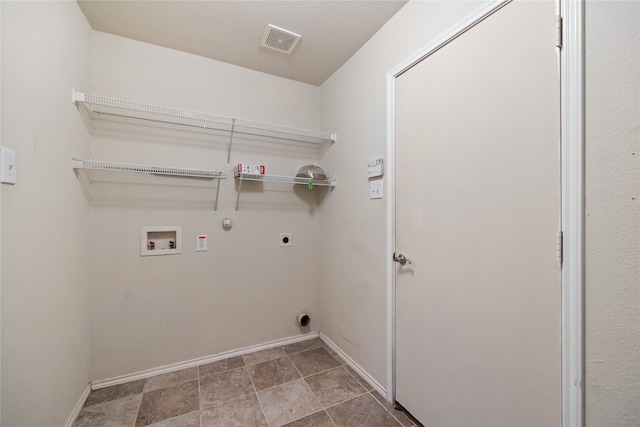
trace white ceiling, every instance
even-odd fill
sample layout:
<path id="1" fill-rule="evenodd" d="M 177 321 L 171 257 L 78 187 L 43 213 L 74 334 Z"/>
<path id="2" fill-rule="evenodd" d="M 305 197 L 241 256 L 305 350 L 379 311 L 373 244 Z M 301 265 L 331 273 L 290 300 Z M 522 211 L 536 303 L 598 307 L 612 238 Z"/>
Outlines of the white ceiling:
<path id="1" fill-rule="evenodd" d="M 148 43 L 178 50 L 271 74 L 319 86 L 341 66 L 380 28 L 405 4 L 407 0 L 287 0 L 238 1 L 228 0 L 185 1 L 78 0 L 79 5 L 94 30 L 100 31 Z M 291 56 L 260 46 L 260 42 L 268 23 L 303 36 Z"/>

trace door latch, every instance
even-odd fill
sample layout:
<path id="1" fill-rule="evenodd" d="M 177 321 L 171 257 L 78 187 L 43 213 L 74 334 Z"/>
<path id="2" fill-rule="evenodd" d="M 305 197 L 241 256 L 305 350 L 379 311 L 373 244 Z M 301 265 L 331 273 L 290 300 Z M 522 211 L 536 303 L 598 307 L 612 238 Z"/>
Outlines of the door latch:
<path id="1" fill-rule="evenodd" d="M 407 259 L 405 255 L 401 253 L 396 256 L 396 254 L 394 251 L 393 257 L 393 261 L 397 262 L 401 265 L 411 264 L 411 260 Z"/>

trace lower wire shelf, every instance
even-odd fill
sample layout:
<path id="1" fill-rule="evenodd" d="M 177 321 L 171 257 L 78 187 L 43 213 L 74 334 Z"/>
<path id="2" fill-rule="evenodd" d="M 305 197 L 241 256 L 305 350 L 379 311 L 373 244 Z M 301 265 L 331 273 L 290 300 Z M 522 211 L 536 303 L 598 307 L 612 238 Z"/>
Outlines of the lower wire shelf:
<path id="1" fill-rule="evenodd" d="M 302 177 L 280 176 L 276 175 L 256 174 L 236 173 L 235 176 L 239 181 L 235 210 L 238 214 L 239 201 L 241 192 L 242 181 L 251 181 L 274 182 L 282 183 L 299 184 L 306 185 L 310 190 L 315 186 L 336 187 L 336 179 L 326 179 L 322 180 L 318 179 L 311 179 Z"/>
<path id="2" fill-rule="evenodd" d="M 326 186 L 335 187 L 336 183 L 336 179 L 327 179 L 323 180 L 300 177 L 296 177 L 260 174 L 251 174 L 242 173 L 234 175 L 241 180 L 263 181 L 310 185 L 311 182 L 313 186 Z"/>

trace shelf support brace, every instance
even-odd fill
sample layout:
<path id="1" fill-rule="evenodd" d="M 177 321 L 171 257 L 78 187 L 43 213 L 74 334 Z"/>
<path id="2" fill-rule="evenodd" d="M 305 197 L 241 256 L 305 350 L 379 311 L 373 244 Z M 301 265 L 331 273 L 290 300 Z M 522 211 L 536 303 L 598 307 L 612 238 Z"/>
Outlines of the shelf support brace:
<path id="1" fill-rule="evenodd" d="M 217 214 L 218 206 L 219 195 L 221 183 L 221 180 L 218 180 L 218 183 L 216 193 L 216 197 L 214 207 L 214 215 Z"/>
<path id="2" fill-rule="evenodd" d="M 235 129 L 235 124 L 236 120 L 234 117 L 232 120 L 232 124 L 228 148 L 227 159 L 227 166 L 230 166 L 230 158 L 232 147 L 234 133 Z"/>
<path id="3" fill-rule="evenodd" d="M 238 212 L 239 204 L 239 200 L 241 192 L 241 188 L 243 180 L 242 178 L 239 178 L 237 193 L 236 203 L 235 210 L 236 215 Z"/>

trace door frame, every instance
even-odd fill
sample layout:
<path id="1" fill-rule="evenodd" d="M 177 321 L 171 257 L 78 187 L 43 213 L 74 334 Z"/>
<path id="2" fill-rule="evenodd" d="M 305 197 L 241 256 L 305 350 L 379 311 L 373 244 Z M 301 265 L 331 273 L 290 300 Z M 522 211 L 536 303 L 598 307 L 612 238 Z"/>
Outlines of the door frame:
<path id="1" fill-rule="evenodd" d="M 584 246 L 584 53 L 584 6 L 582 0 L 568 0 L 559 2 L 558 13 L 562 18 L 560 59 L 561 111 L 561 226 L 563 231 L 561 284 L 562 290 L 561 312 L 562 384 L 562 427 L 580 427 L 584 425 L 584 361 L 583 350 Z M 387 352 L 386 399 L 392 403 L 395 399 L 395 266 L 391 256 L 395 251 L 395 187 L 396 183 L 395 162 L 395 82 L 397 77 L 506 5 L 512 0 L 491 0 L 432 42 L 387 73 L 387 169 L 388 173 L 387 222 L 387 314 Z"/>

